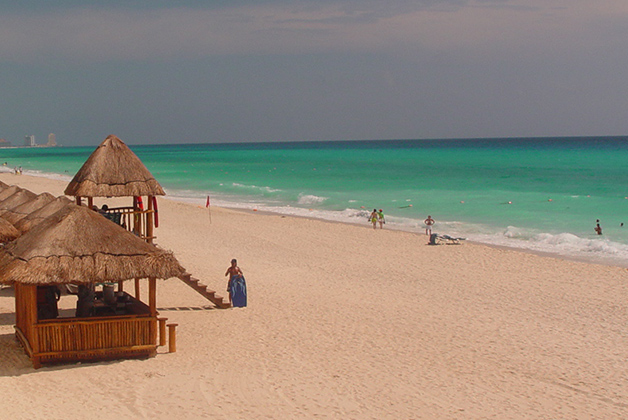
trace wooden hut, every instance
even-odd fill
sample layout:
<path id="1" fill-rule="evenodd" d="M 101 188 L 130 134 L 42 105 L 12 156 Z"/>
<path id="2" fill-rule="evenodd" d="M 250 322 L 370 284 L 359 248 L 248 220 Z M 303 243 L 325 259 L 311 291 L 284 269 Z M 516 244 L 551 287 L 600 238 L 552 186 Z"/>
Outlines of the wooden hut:
<path id="1" fill-rule="evenodd" d="M 111 208 L 107 210 L 106 216 L 124 226 L 148 242 L 152 242 L 154 238 L 154 229 L 156 225 L 156 196 L 165 195 L 163 189 L 150 172 L 136 155 L 131 151 L 127 145 L 114 135 L 109 135 L 90 156 L 74 177 L 65 190 L 65 195 L 76 197 L 76 203 L 80 205 L 84 204 L 82 199 L 87 197 L 87 205 L 92 209 L 94 197 L 133 197 L 132 206 L 125 207 Z M 147 198 L 143 201 L 142 196 Z"/>
<path id="2" fill-rule="evenodd" d="M 14 224 L 29 214 L 43 207 L 55 199 L 55 197 L 51 194 L 45 192 L 38 195 L 33 199 L 15 207 L 4 211 L 5 212 L 0 212 L 0 217 Z"/>
<path id="3" fill-rule="evenodd" d="M 16 312 L 16 334 L 36 369 L 43 363 L 138 357 L 149 357 L 156 354 L 157 338 L 156 278 L 168 278 L 181 275 L 184 271 L 172 254 L 146 242 L 95 212 L 85 207 L 69 205 L 47 218 L 18 239 L 6 245 L 0 252 L 0 282 L 15 286 Z M 59 318 L 51 315 L 46 297 L 51 288 L 66 284 L 76 284 L 89 291 L 95 283 L 113 283 L 134 278 L 149 278 L 148 305 L 118 289 L 108 302 L 105 292 L 97 292 L 83 302 L 92 305 L 86 316 Z M 82 309 L 80 299 L 76 310 Z"/>
<path id="4" fill-rule="evenodd" d="M 68 205 L 74 205 L 73 201 L 64 196 L 61 196 L 56 198 L 52 201 L 39 209 L 32 212 L 15 223 L 14 226 L 23 234 L 29 231 L 33 227 L 45 219 Z"/>

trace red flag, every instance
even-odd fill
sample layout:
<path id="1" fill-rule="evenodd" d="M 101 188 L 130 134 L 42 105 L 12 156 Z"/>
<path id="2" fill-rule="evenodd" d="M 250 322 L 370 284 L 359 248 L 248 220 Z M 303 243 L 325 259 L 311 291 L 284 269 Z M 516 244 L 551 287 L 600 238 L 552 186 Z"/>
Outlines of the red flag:
<path id="1" fill-rule="evenodd" d="M 206 202 L 206 207 L 207 209 L 210 205 L 210 197 L 208 194 Z"/>

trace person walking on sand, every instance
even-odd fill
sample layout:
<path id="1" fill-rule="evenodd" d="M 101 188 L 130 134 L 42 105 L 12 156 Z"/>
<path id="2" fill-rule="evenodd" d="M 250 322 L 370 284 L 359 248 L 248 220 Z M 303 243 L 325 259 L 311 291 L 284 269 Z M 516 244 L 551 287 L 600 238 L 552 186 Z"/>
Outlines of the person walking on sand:
<path id="1" fill-rule="evenodd" d="M 426 235 L 431 235 L 432 231 L 432 226 L 433 226 L 435 222 L 434 218 L 433 220 L 429 214 L 425 220 L 424 221 L 425 226 L 426 224 L 426 229 L 425 231 Z"/>
<path id="2" fill-rule="evenodd" d="M 373 212 L 370 214 L 369 219 L 373 226 L 373 229 L 376 229 L 376 227 L 378 219 L 378 214 L 376 209 L 373 209 Z"/>
<path id="3" fill-rule="evenodd" d="M 382 209 L 379 209 L 379 211 L 377 214 L 378 220 L 380 227 L 380 229 L 383 229 L 383 224 L 385 224 L 385 220 L 384 216 L 383 211 Z"/>
<path id="4" fill-rule="evenodd" d="M 226 270 L 225 276 L 229 275 L 229 279 L 227 289 L 229 293 L 229 302 L 234 307 L 243 307 L 247 306 L 247 295 L 246 282 L 244 278 L 242 270 L 237 265 L 237 259 L 231 259 L 231 266 Z"/>

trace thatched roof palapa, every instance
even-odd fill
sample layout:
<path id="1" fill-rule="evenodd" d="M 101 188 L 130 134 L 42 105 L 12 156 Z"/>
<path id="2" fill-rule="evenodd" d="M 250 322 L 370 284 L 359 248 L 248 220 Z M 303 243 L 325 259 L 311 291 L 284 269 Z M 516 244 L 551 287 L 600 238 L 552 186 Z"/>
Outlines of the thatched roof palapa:
<path id="1" fill-rule="evenodd" d="M 1 191 L 9 187 L 9 185 L 1 181 L 0 182 L 0 191 Z"/>
<path id="2" fill-rule="evenodd" d="M 156 196 L 165 194 L 160 185 L 137 156 L 131 151 L 127 145 L 114 135 L 109 135 L 90 156 L 66 188 L 65 194 L 71 196 L 89 197 Z"/>
<path id="3" fill-rule="evenodd" d="M 4 200 L 0 202 L 0 215 L 6 213 L 6 211 L 10 210 L 36 198 L 38 196 L 29 190 L 21 189 L 10 196 Z"/>
<path id="4" fill-rule="evenodd" d="M 55 199 L 53 195 L 46 192 L 38 195 L 33 199 L 22 204 L 18 206 L 8 210 L 0 215 L 4 219 L 14 224 L 29 214 L 41 208 Z"/>
<path id="5" fill-rule="evenodd" d="M 0 219 L 0 243 L 6 243 L 14 240 L 20 236 L 20 232 L 9 222 L 1 218 Z"/>
<path id="6" fill-rule="evenodd" d="M 88 208 L 74 205 L 65 207 L 36 226 L 0 251 L 0 281 L 4 283 L 47 284 L 112 282 L 145 277 L 168 278 L 181 275 L 184 271 L 173 254 L 148 243 Z"/>
<path id="7" fill-rule="evenodd" d="M 0 192 L 0 202 L 4 201 L 5 200 L 12 195 L 21 190 L 23 189 L 19 187 L 14 185 L 5 189 Z"/>
<path id="8" fill-rule="evenodd" d="M 39 209 L 34 211 L 18 221 L 14 225 L 22 234 L 27 232 L 46 218 L 52 215 L 67 205 L 74 205 L 73 201 L 64 196 L 60 196 Z"/>

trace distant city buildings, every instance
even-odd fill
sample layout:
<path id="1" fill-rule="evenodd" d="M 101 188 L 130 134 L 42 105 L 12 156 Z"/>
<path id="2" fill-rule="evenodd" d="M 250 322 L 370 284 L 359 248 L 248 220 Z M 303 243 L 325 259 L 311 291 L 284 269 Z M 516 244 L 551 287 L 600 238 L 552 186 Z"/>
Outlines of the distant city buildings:
<path id="1" fill-rule="evenodd" d="M 25 135 L 24 145 L 28 147 L 34 147 L 36 146 L 35 137 L 34 135 L 27 135 L 26 137 Z"/>
<path id="2" fill-rule="evenodd" d="M 7 139 L 0 138 L 0 148 L 7 147 L 57 147 L 58 145 L 56 141 L 56 137 L 54 133 L 49 133 L 47 143 L 39 145 L 36 142 L 34 135 L 28 135 L 24 136 L 24 139 L 22 145 L 13 146 L 10 141 L 6 140 Z"/>

